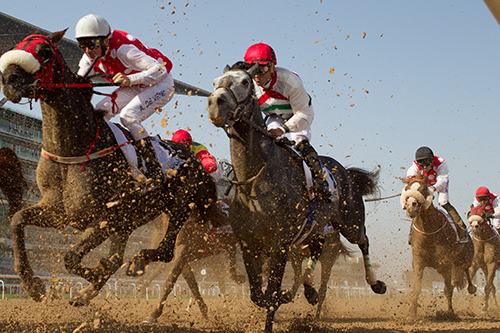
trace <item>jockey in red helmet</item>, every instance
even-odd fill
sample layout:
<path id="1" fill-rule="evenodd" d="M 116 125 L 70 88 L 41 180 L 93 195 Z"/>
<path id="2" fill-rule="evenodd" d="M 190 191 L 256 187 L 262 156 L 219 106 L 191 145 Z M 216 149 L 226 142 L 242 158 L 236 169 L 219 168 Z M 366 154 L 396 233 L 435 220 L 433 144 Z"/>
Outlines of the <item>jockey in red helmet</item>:
<path id="1" fill-rule="evenodd" d="M 314 118 L 314 111 L 311 98 L 305 89 L 302 81 L 297 74 L 284 68 L 276 67 L 277 61 L 274 50 L 268 45 L 264 43 L 259 43 L 251 46 L 247 49 L 244 58 L 249 67 L 258 63 L 259 67 L 253 78 L 255 90 L 262 112 L 269 116 L 267 123 L 267 128 L 271 134 L 278 138 L 286 133 L 290 133 L 291 140 L 295 141 L 297 150 L 301 153 L 312 172 L 314 185 L 310 190 L 318 197 L 328 200 L 331 196 L 317 152 L 310 144 L 311 136 L 311 125 Z"/>
<path id="2" fill-rule="evenodd" d="M 82 76 L 103 73 L 114 75 L 111 80 L 121 86 L 110 96 L 104 98 L 96 104 L 95 109 L 104 113 L 104 117 L 109 120 L 119 112 L 121 123 L 129 129 L 134 140 L 138 142 L 136 147 L 146 162 L 148 178 L 162 179 L 162 171 L 148 133 L 141 122 L 153 114 L 155 110 L 164 106 L 170 101 L 174 93 L 174 81 L 170 72 L 172 65 L 169 59 L 158 50 L 145 46 L 135 37 L 125 32 L 117 30 L 111 30 L 109 23 L 99 15 L 89 14 L 80 19 L 75 28 L 76 38 L 84 54 L 79 63 L 78 74 Z"/>
<path id="3" fill-rule="evenodd" d="M 481 186 L 476 191 L 476 195 L 473 201 L 473 207 L 478 207 L 479 206 L 484 209 L 492 220 L 492 224 L 498 231 L 500 228 L 500 201 L 498 195 L 491 193 L 487 187 Z"/>
<path id="4" fill-rule="evenodd" d="M 446 209 L 446 210 L 458 228 L 457 229 L 461 239 L 468 236 L 467 229 L 459 214 L 453 206 L 449 202 L 449 196 L 448 192 L 449 186 L 449 170 L 446 161 L 442 158 L 434 155 L 433 151 L 428 147 L 424 146 L 419 148 L 418 148 L 415 154 L 415 160 L 407 172 L 407 177 L 411 177 L 418 174 L 427 176 L 429 187 L 435 192 L 437 192 L 438 200 L 439 205 Z"/>
<path id="5" fill-rule="evenodd" d="M 176 131 L 172 137 L 172 141 L 187 145 L 190 149 L 192 154 L 200 160 L 205 169 L 213 178 L 216 184 L 217 184 L 221 177 L 221 176 L 216 160 L 208 151 L 206 147 L 202 144 L 193 141 L 191 136 L 189 132 L 185 130 L 181 129 Z"/>

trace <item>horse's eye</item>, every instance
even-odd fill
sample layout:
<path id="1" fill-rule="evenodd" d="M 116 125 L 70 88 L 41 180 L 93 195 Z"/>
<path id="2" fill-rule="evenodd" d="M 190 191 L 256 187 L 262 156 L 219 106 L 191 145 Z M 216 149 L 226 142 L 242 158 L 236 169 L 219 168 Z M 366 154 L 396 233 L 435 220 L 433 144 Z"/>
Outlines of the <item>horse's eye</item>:
<path id="1" fill-rule="evenodd" d="M 40 43 L 35 46 L 35 50 L 37 54 L 42 60 L 44 63 L 48 63 L 52 58 L 53 54 L 53 52 L 50 46 L 44 43 Z"/>
<path id="2" fill-rule="evenodd" d="M 249 80 L 248 79 L 244 79 L 242 82 L 242 86 L 243 84 L 246 88 L 249 84 Z"/>

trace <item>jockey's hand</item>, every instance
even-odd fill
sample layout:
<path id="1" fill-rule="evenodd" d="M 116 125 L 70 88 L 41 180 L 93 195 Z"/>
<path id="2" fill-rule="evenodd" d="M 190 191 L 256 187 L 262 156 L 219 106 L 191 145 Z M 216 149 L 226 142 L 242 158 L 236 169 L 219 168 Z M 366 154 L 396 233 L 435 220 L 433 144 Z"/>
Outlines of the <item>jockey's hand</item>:
<path id="1" fill-rule="evenodd" d="M 276 129 L 270 129 L 269 132 L 274 138 L 280 137 L 282 135 L 286 133 L 282 130 L 284 129 L 278 128 L 274 128 Z"/>
<path id="2" fill-rule="evenodd" d="M 117 73 L 113 78 L 113 82 L 118 84 L 122 87 L 130 86 L 130 80 L 127 76 L 122 73 Z"/>

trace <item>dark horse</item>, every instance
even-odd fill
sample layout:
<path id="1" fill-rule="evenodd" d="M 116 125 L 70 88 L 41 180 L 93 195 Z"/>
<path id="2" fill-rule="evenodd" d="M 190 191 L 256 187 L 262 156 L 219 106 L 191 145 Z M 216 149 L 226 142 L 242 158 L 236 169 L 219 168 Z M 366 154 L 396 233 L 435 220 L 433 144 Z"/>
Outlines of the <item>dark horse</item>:
<path id="1" fill-rule="evenodd" d="M 298 164 L 295 156 L 285 149 L 276 144 L 267 132 L 258 101 L 255 97 L 252 78 L 254 67 L 248 71 L 226 67 L 224 75 L 214 80 L 214 92 L 208 99 L 207 109 L 211 122 L 218 127 L 222 127 L 227 131 L 230 138 L 231 159 L 238 184 L 234 193 L 230 210 L 230 222 L 240 243 L 250 285 L 252 302 L 267 309 L 265 332 L 271 332 L 275 314 L 280 305 L 291 300 L 290 293 L 282 291 L 281 287 L 288 251 L 310 211 L 311 203 L 301 160 Z M 367 282 L 375 292 L 382 293 L 386 290 L 385 284 L 377 280 L 371 267 L 368 250 L 368 239 L 365 233 L 365 210 L 362 196 L 376 191 L 377 174 L 353 168 L 347 170 L 333 158 L 321 157 L 323 163 L 335 177 L 338 187 L 338 199 L 333 202 L 319 202 L 314 219 L 321 227 L 330 222 L 351 242 L 358 244 L 364 256 Z M 262 290 L 262 266 L 267 255 L 269 259 L 269 270 L 268 283 L 265 294 Z"/>
<path id="2" fill-rule="evenodd" d="M 204 215 L 216 200 L 215 185 L 198 160 L 191 157 L 190 153 L 178 146 L 174 149 L 183 163 L 175 170 L 169 171 L 160 186 L 151 187 L 135 181 L 131 176 L 131 170 L 110 128 L 102 117 L 97 116 L 91 103 L 92 90 L 90 81 L 72 73 L 54 44 L 62 39 L 65 30 L 45 36 L 37 34 L 26 37 L 15 49 L 4 54 L 0 59 L 4 96 L 16 104 L 24 97 L 40 99 L 43 119 L 43 143 L 42 156 L 37 167 L 37 183 L 42 195 L 41 201 L 32 207 L 19 211 L 12 219 L 11 224 L 15 262 L 14 267 L 28 295 L 39 302 L 46 291 L 40 278 L 36 277 L 29 263 L 25 245 L 24 230 L 27 225 L 42 227 L 64 228 L 69 225 L 83 232 L 81 238 L 67 253 L 64 258 L 66 269 L 71 273 L 88 280 L 90 284 L 76 300 L 71 301 L 75 304 L 86 304 L 94 297 L 109 278 L 122 264 L 127 240 L 134 229 L 150 221 L 163 212 L 170 215 L 171 225 L 160 245 L 160 254 L 151 260 L 169 261 L 172 256 L 174 241 L 179 229 L 193 212 Z M 95 267 L 83 267 L 82 258 L 109 237 L 111 242 L 108 258 L 101 259 Z"/>
<path id="3" fill-rule="evenodd" d="M 3 148 L 0 148 L 0 189 L 7 199 L 9 206 L 9 212 L 8 217 L 10 218 L 23 207 L 23 196 L 27 189 L 27 182 L 23 174 L 23 168 L 21 162 L 13 150 L 4 146 Z"/>
<path id="4" fill-rule="evenodd" d="M 445 286 L 444 292 L 448 305 L 447 316 L 454 318 L 454 311 L 452 305 L 453 287 L 461 288 L 465 286 L 464 275 L 467 279 L 469 293 L 475 293 L 476 287 L 472 284 L 469 271 L 474 255 L 474 247 L 470 238 L 466 243 L 458 243 L 458 234 L 443 212 L 437 209 L 433 204 L 433 192 L 428 188 L 426 176 L 417 175 L 404 180 L 406 185 L 402 192 L 401 199 L 402 208 L 406 210 L 407 215 L 412 219 L 411 241 L 412 253 L 412 263 L 415 279 L 411 300 L 409 316 L 413 318 L 417 316 L 418 299 L 421 292 L 423 272 L 425 267 L 435 268 L 439 274 L 443 276 Z"/>
<path id="5" fill-rule="evenodd" d="M 496 293 L 496 289 L 494 285 L 494 280 L 496 271 L 499 267 L 500 255 L 500 236 L 493 226 L 492 226 L 485 210 L 479 207 L 471 207 L 471 210 L 468 214 L 468 219 L 470 223 L 472 232 L 472 237 L 475 251 L 473 263 L 470 272 L 471 278 L 473 279 L 478 269 L 481 269 L 485 275 L 486 281 L 484 292 L 484 305 L 482 311 L 487 313 L 489 306 L 488 300 L 491 293 L 493 296 L 495 304 L 497 306 Z"/>

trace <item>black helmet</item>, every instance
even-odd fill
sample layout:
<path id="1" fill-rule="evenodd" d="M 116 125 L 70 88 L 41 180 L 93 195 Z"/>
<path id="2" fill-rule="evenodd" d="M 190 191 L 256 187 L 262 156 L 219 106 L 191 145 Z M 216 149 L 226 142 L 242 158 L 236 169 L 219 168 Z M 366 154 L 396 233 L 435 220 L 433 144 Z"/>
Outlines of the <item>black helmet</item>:
<path id="1" fill-rule="evenodd" d="M 428 147 L 425 146 L 418 148 L 415 154 L 415 159 L 416 161 L 423 160 L 433 160 L 434 156 L 433 151 Z"/>

